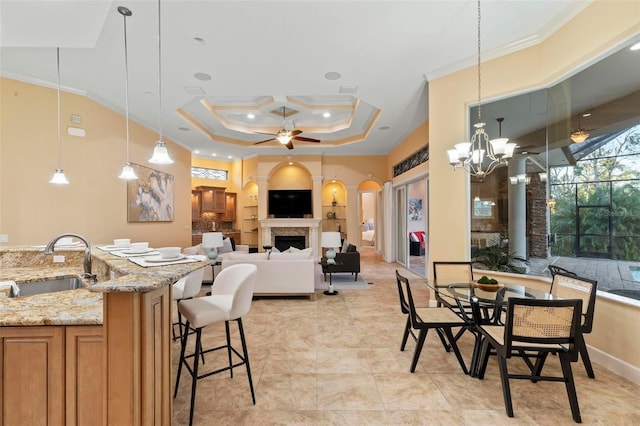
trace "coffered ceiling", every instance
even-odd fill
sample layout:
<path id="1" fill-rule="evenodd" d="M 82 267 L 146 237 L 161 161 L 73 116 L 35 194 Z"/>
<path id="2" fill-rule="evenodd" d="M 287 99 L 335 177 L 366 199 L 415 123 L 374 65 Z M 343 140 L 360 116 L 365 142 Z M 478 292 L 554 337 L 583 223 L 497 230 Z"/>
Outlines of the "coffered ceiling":
<path id="1" fill-rule="evenodd" d="M 462 0 L 388 1 L 193 1 L 161 0 L 162 65 L 162 130 L 168 137 L 202 157 L 245 158 L 259 154 L 314 154 L 337 155 L 386 154 L 428 117 L 427 104 L 428 80 L 475 63 L 477 1 Z M 56 86 L 56 46 L 60 47 L 62 89 L 80 93 L 123 113 L 125 108 L 125 81 L 123 19 L 116 7 L 127 6 L 134 14 L 127 19 L 130 117 L 152 129 L 158 129 L 158 1 L 106 1 L 96 0 L 56 1 L 0 0 L 0 70 L 3 76 L 50 86 Z M 484 59 L 500 55 L 540 42 L 591 3 L 581 0 L 532 0 L 510 1 L 485 0 L 482 4 L 482 46 Z M 282 128 L 300 130 L 303 137 L 318 139 L 320 143 L 296 141 L 291 152 L 276 142 L 260 143 Z"/>

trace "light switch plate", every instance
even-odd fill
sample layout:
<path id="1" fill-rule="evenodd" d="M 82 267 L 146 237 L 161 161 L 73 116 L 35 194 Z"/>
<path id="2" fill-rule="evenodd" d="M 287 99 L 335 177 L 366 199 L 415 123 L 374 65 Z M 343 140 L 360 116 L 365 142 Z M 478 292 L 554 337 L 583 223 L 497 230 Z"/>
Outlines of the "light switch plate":
<path id="1" fill-rule="evenodd" d="M 56 263 L 64 263 L 65 261 L 65 256 L 63 255 L 54 255 L 53 258 L 53 262 Z"/>
<path id="2" fill-rule="evenodd" d="M 0 243 L 8 243 L 9 239 L 8 236 L 8 234 L 0 234 Z"/>

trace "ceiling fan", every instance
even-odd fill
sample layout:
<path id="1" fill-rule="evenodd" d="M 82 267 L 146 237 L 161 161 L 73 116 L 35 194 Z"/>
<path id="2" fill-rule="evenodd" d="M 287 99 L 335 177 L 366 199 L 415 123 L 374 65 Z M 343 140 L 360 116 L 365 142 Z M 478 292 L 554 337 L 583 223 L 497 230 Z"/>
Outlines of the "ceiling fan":
<path id="1" fill-rule="evenodd" d="M 260 144 L 273 141 L 277 141 L 291 150 L 294 148 L 293 143 L 294 140 L 297 141 L 318 143 L 322 141 L 316 139 L 299 136 L 302 132 L 301 130 L 287 130 L 285 126 L 286 111 L 286 107 L 283 105 L 282 110 L 283 121 L 282 128 L 276 133 L 254 132 L 257 134 L 264 134 L 274 136 L 266 140 L 254 143 L 254 145 Z"/>

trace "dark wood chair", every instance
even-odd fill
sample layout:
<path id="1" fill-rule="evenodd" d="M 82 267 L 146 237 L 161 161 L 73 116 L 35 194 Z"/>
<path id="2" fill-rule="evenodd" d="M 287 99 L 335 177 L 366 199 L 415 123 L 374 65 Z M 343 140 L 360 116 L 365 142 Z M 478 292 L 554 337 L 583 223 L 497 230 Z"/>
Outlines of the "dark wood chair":
<path id="1" fill-rule="evenodd" d="M 432 329 L 437 332 L 446 351 L 451 347 L 464 373 L 468 375 L 468 371 L 452 333 L 452 327 L 459 327 L 464 325 L 464 321 L 448 308 L 444 307 L 438 307 L 416 308 L 412 295 L 409 281 L 396 270 L 396 276 L 401 308 L 403 313 L 407 313 L 408 318 L 406 324 L 401 347 L 401 351 L 403 351 L 408 337 L 410 334 L 416 342 L 416 346 L 410 369 L 412 373 L 415 371 L 428 331 Z M 414 330 L 419 332 L 417 337 Z"/>
<path id="2" fill-rule="evenodd" d="M 572 298 L 582 299 L 581 324 L 581 335 L 588 334 L 592 331 L 596 297 L 597 281 L 581 277 L 571 272 L 568 273 L 556 272 L 551 285 L 551 294 L 565 299 Z M 578 349 L 587 373 L 588 377 L 595 378 L 585 341 L 581 338 Z"/>
<path id="3" fill-rule="evenodd" d="M 533 381 L 560 381 L 565 383 L 567 393 L 574 421 L 580 423 L 581 419 L 578 401 L 571 367 L 571 363 L 577 361 L 581 339 L 581 323 L 582 299 L 545 300 L 541 299 L 510 298 L 507 303 L 506 325 L 478 325 L 477 329 L 483 336 L 478 378 L 483 380 L 491 349 L 495 350 L 497 356 L 506 412 L 509 417 L 514 417 L 509 379 L 523 379 Z M 525 352 L 529 354 L 533 353 L 538 359 L 542 359 L 550 353 L 558 354 L 562 370 L 562 376 L 542 376 L 539 371 L 534 371 L 530 374 L 509 374 L 507 360 L 513 357 L 522 357 Z M 472 303 L 474 315 L 479 315 L 478 304 Z"/>

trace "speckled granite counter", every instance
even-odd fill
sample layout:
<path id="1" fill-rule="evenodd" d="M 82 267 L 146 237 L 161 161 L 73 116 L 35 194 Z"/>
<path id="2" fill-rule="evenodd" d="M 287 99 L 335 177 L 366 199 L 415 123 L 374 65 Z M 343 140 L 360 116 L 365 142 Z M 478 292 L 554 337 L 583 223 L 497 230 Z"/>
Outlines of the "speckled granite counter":
<path id="1" fill-rule="evenodd" d="M 210 266 L 207 262 L 196 262 L 157 267 L 143 268 L 126 259 L 115 256 L 94 247 L 92 251 L 93 272 L 97 275 L 98 282 L 87 289 L 70 290 L 16 298 L 8 298 L 8 289 L 0 292 L 0 326 L 73 325 L 102 325 L 103 317 L 102 293 L 115 292 L 148 292 L 171 284 L 194 270 Z M 31 247 L 2 247 L 0 251 L 0 281 L 12 280 L 19 284 L 75 276 L 81 273 L 84 248 L 56 249 L 56 254 L 64 254 L 65 263 L 53 263 L 52 256 L 44 255 L 43 249 Z M 109 279 L 112 272 L 115 278 Z"/>

